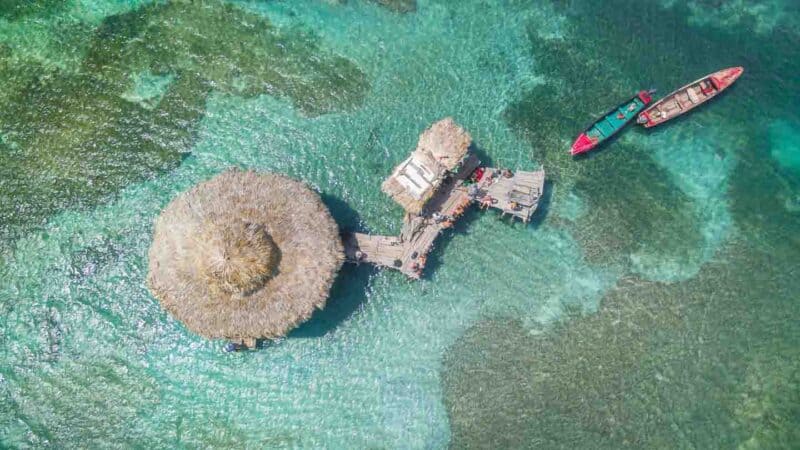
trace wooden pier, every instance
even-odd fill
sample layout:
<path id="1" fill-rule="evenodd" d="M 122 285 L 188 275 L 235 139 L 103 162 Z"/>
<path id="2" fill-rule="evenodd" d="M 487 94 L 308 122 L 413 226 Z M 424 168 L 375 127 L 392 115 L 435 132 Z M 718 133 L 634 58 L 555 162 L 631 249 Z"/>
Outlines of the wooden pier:
<path id="1" fill-rule="evenodd" d="M 498 209 L 505 215 L 518 218 L 527 223 L 535 211 L 543 192 L 545 176 L 544 170 L 532 172 L 518 171 L 514 172 L 492 168 L 480 168 L 480 161 L 473 155 L 469 155 L 464 161 L 458 173 L 443 181 L 436 193 L 426 203 L 419 214 L 406 213 L 400 236 L 383 236 L 358 233 L 344 235 L 345 252 L 348 261 L 356 263 L 364 262 L 395 269 L 414 279 L 420 278 L 426 264 L 428 255 L 437 237 L 445 230 L 452 227 L 457 219 L 473 204 L 478 204 L 482 207 Z M 482 171 L 480 180 L 470 179 Z"/>
<path id="2" fill-rule="evenodd" d="M 358 233 L 347 234 L 343 237 L 347 261 L 358 263 L 364 262 L 399 270 L 413 279 L 419 279 L 426 265 L 427 257 L 437 237 L 445 230 L 452 227 L 469 206 L 476 202 L 483 208 L 498 208 L 502 213 L 527 223 L 537 208 L 543 192 L 545 176 L 544 170 L 529 172 L 481 167 L 481 162 L 470 150 L 472 142 L 470 135 L 449 117 L 435 123 L 421 134 L 416 148 L 407 159 L 400 163 L 382 185 L 382 190 L 400 205 L 406 212 L 400 236 L 383 236 Z"/>

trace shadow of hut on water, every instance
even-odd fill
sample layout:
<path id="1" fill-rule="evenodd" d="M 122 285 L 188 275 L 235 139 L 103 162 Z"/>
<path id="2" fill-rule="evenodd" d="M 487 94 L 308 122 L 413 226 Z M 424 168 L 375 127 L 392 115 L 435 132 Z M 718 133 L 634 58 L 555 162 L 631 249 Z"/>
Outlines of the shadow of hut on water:
<path id="1" fill-rule="evenodd" d="M 308 321 L 302 324 L 288 334 L 286 338 L 317 338 L 325 336 L 334 331 L 343 322 L 352 316 L 367 299 L 368 285 L 371 277 L 377 272 L 377 267 L 370 265 L 358 265 L 346 264 L 341 268 L 333 285 L 326 306 L 322 309 L 316 310 Z M 349 204 L 337 197 L 322 193 L 321 198 L 341 230 L 357 232 L 365 232 L 366 228 L 358 212 L 353 209 Z"/>

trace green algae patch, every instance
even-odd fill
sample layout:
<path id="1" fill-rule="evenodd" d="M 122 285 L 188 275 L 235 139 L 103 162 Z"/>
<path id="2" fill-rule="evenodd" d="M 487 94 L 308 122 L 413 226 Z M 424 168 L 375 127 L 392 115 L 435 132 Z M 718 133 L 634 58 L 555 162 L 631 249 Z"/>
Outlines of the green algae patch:
<path id="1" fill-rule="evenodd" d="M 64 0 L 0 0 L 0 18 L 11 20 L 15 20 L 34 15 L 42 15 L 51 14 L 59 10 L 64 4 Z"/>
<path id="2" fill-rule="evenodd" d="M 316 38 L 301 30 L 280 30 L 270 25 L 266 19 L 221 2 L 162 2 L 107 18 L 92 36 L 86 57 L 77 73 L 46 69 L 34 62 L 16 57 L 7 46 L 0 47 L 0 79 L 4 83 L 0 93 L 0 166 L 3 174 L 0 208 L 0 236 L 13 238 L 32 226 L 39 226 L 51 215 L 68 207 L 90 207 L 130 183 L 176 168 L 193 144 L 197 127 L 204 116 L 206 99 L 212 91 L 246 97 L 269 94 L 284 97 L 309 116 L 354 107 L 361 102 L 368 87 L 364 74 L 350 61 L 322 50 Z"/>
<path id="3" fill-rule="evenodd" d="M 734 170 L 730 192 L 732 199 L 732 212 L 740 228 L 753 240 L 786 245 L 791 244 L 800 248 L 800 232 L 789 224 L 800 223 L 800 176 L 784 169 L 770 156 L 769 137 L 767 131 L 751 134 L 747 147 L 753 150 L 741 154 L 742 161 Z"/>
<path id="4" fill-rule="evenodd" d="M 181 151 L 186 151 L 192 143 L 193 129 L 187 126 L 198 122 L 202 116 L 204 104 L 203 99 L 209 88 L 202 81 L 188 77 L 178 80 L 155 109 L 148 109 L 125 100 L 119 94 L 118 85 L 103 78 L 87 74 L 68 75 L 56 74 L 39 77 L 13 95 L 0 112 L 0 122 L 6 146 L 11 149 L 0 155 L 4 169 L 3 203 L 0 207 L 0 219 L 3 235 L 10 235 L 31 225 L 41 224 L 48 216 L 61 209 L 93 205 L 99 199 L 129 183 L 167 170 L 180 162 Z"/>
<path id="5" fill-rule="evenodd" d="M 692 0 L 685 2 L 692 15 L 687 20 L 692 24 L 722 28 L 733 28 L 740 27 L 754 31 L 759 34 L 767 33 L 779 26 L 798 27 L 797 14 L 800 10 L 800 6 L 797 2 L 781 0 L 764 1 L 760 0 L 741 0 L 731 1 L 707 0 Z"/>
<path id="6" fill-rule="evenodd" d="M 129 365 L 117 357 L 95 354 L 90 358 L 65 359 L 51 365 L 48 369 L 13 378 L 19 388 L 6 393 L 1 402 L 20 419 L 6 426 L 0 442 L 13 446 L 23 443 L 32 447 L 64 448 L 77 446 L 100 447 L 107 446 L 109 433 L 124 438 L 115 445 L 134 446 L 141 443 L 141 432 L 147 419 L 146 411 L 158 406 L 160 394 L 157 381 L 152 378 L 143 367 Z M 91 379 L 92 383 L 86 384 L 86 379 Z"/>
<path id="7" fill-rule="evenodd" d="M 524 447 L 561 448 L 732 448 L 788 448 L 800 438 L 795 423 L 800 416 L 798 330 L 794 319 L 798 311 L 794 298 L 800 284 L 786 264 L 800 248 L 757 248 L 744 244 L 726 249 L 723 262 L 706 264 L 696 278 L 678 283 L 647 282 L 636 278 L 623 279 L 606 295 L 598 312 L 590 316 L 573 315 L 557 326 L 534 336 L 516 321 L 488 321 L 475 326 L 446 352 L 442 373 L 446 404 L 450 416 L 454 448 Z M 764 290 L 764 280 L 770 280 L 771 289 Z"/>
<path id="8" fill-rule="evenodd" d="M 691 253 L 703 245 L 698 222 L 690 200 L 671 180 L 665 170 L 655 164 L 644 151 L 632 145 L 620 145 L 618 154 L 592 161 L 575 182 L 575 190 L 587 198 L 590 207 L 586 215 L 575 224 L 576 236 L 583 246 L 588 260 L 595 263 L 624 262 L 621 255 L 648 255 L 652 258 L 689 261 Z"/>
<path id="9" fill-rule="evenodd" d="M 417 5 L 416 0 L 370 0 L 392 11 L 401 13 L 405 13 L 412 12 L 416 11 Z"/>
<path id="10" fill-rule="evenodd" d="M 396 13 L 409 13 L 417 11 L 417 0 L 367 0 Z M 327 0 L 330 2 L 336 4 L 346 4 L 349 0 Z"/>
<path id="11" fill-rule="evenodd" d="M 306 114 L 315 115 L 355 106 L 361 102 L 368 86 L 364 75 L 350 60 L 325 53 L 315 37 L 300 29 L 282 30 L 273 27 L 267 19 L 221 2 L 178 2 L 155 4 L 107 19 L 98 30 L 94 44 L 86 60 L 88 71 L 102 71 L 121 79 L 132 69 L 157 73 L 196 73 L 219 92 L 247 97 L 268 94 L 287 97 Z"/>

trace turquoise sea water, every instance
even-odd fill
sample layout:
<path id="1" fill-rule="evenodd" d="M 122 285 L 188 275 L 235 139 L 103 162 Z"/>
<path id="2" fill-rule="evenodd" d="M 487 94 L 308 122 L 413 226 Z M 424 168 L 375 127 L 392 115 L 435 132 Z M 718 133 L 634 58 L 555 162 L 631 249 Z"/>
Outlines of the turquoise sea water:
<path id="1" fill-rule="evenodd" d="M 800 144 L 800 7 L 792 0 L 534 1 L 211 1 L 177 2 L 118 1 L 0 2 L 0 444 L 5 447 L 168 448 L 220 447 L 401 448 L 793 448 L 800 442 Z M 406 156 L 427 124 L 450 115 L 471 132 L 479 149 L 494 164 L 527 170 L 544 165 L 550 180 L 545 204 L 530 227 L 501 221 L 495 214 L 475 212 L 440 242 L 425 279 L 412 283 L 398 273 L 346 265 L 336 283 L 327 308 L 286 338 L 254 353 L 225 354 L 221 342 L 196 337 L 159 307 L 144 285 L 153 220 L 171 197 L 232 165 L 280 172 L 304 180 L 321 192 L 342 227 L 398 233 L 403 212 L 378 189 L 382 180 Z M 649 132 L 634 128 L 588 159 L 571 160 L 566 149 L 586 122 L 635 90 L 653 86 L 662 93 L 715 69 L 742 64 L 747 72 L 730 92 L 689 116 Z"/>

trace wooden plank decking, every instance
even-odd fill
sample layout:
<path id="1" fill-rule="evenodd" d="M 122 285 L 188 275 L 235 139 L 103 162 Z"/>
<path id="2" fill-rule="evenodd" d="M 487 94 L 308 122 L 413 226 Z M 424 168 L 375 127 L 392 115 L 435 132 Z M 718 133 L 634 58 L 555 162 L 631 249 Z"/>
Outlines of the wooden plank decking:
<path id="1" fill-rule="evenodd" d="M 511 173 L 507 176 L 497 169 L 487 168 L 481 181 L 477 184 L 480 191 L 476 199 L 484 206 L 495 208 L 501 210 L 503 215 L 507 214 L 518 218 L 527 223 L 537 208 L 544 189 L 545 173 L 543 169 L 535 172 L 518 171 Z M 488 204 L 484 203 L 483 199 L 487 200 Z"/>
<path id="2" fill-rule="evenodd" d="M 446 229 L 452 227 L 454 223 L 472 203 L 480 203 L 485 207 L 500 209 L 504 213 L 528 222 L 537 207 L 543 191 L 545 175 L 543 170 L 532 172 L 518 171 L 504 174 L 500 169 L 486 168 L 482 178 L 478 183 L 465 184 L 481 162 L 472 154 L 465 161 L 459 172 L 443 183 L 436 194 L 428 201 L 420 215 L 406 214 L 400 236 L 384 236 L 356 233 L 345 235 L 344 239 L 346 258 L 353 263 L 366 262 L 399 270 L 411 278 L 420 279 L 428 255 L 437 237 Z"/>

